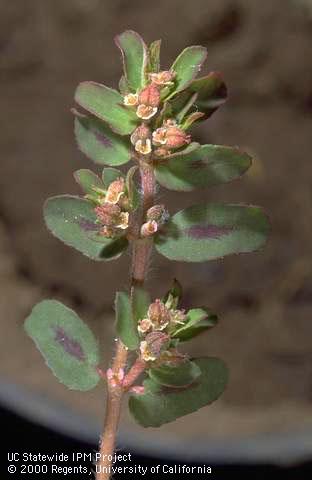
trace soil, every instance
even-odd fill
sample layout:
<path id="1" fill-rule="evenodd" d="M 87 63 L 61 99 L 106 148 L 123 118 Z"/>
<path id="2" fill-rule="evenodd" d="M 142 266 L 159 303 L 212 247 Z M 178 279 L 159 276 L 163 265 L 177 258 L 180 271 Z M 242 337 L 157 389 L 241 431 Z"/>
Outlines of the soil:
<path id="1" fill-rule="evenodd" d="M 312 81 L 312 2 L 289 0 L 262 2 L 254 0 L 194 0 L 189 3 L 177 0 L 152 2 L 135 1 L 57 0 L 18 2 L 2 0 L 0 22 L 0 74 L 2 107 L 0 198 L 0 313 L 3 325 L 0 353 L 0 373 L 12 380 L 61 400 L 76 409 L 102 416 L 104 391 L 100 388 L 88 393 L 67 392 L 47 370 L 34 346 L 23 332 L 23 320 L 35 302 L 42 298 L 55 297 L 75 308 L 88 322 L 103 341 L 103 365 L 110 356 L 113 342 L 113 294 L 127 284 L 129 255 L 115 262 L 98 265 L 62 245 L 45 230 L 42 218 L 42 203 L 48 196 L 64 193 L 79 193 L 71 175 L 74 170 L 91 164 L 75 148 L 70 110 L 76 85 L 83 80 L 94 80 L 115 86 L 121 71 L 119 55 L 112 41 L 114 35 L 126 28 L 138 30 L 148 42 L 160 37 L 163 41 L 163 64 L 168 67 L 179 51 L 189 44 L 202 44 L 208 47 L 208 69 L 222 71 L 230 89 L 229 103 L 193 134 L 202 142 L 242 146 L 254 155 L 254 164 L 246 177 L 229 185 L 193 194 L 177 194 L 159 191 L 159 198 L 170 204 L 172 212 L 195 202 L 211 200 L 260 204 L 270 214 L 273 235 L 264 251 L 200 265 L 170 263 L 156 254 L 150 269 L 148 285 L 158 296 L 174 276 L 185 284 L 185 303 L 195 305 L 208 304 L 220 314 L 221 322 L 215 330 L 193 342 L 190 350 L 198 355 L 216 355 L 226 359 L 231 371 L 230 383 L 222 399 L 213 406 L 162 428 L 158 433 L 192 437 L 239 435 L 306 428 L 312 416 L 312 286 L 311 255 L 312 233 L 311 221 Z"/>

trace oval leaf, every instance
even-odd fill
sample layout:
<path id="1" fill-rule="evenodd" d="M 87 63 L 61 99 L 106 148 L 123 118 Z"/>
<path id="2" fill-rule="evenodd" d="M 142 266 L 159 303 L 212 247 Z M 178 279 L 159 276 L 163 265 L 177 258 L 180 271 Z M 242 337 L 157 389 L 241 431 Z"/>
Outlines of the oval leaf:
<path id="1" fill-rule="evenodd" d="M 128 84 L 132 90 L 136 91 L 142 88 L 145 82 L 145 71 L 147 60 L 147 48 L 143 40 L 135 31 L 128 30 L 115 37 L 115 43 L 120 49 L 122 54 L 125 78 L 127 79 Z"/>
<path id="2" fill-rule="evenodd" d="M 195 262 L 205 261 L 223 257 L 230 254 L 247 253 L 258 249 L 264 245 L 269 231 L 269 224 L 267 218 L 259 207 L 235 205 L 209 204 L 193 206 L 181 211 L 174 215 L 164 227 L 162 232 L 155 238 L 156 247 L 159 253 L 172 260 Z"/>
<path id="3" fill-rule="evenodd" d="M 171 70 L 176 73 L 175 84 L 176 85 L 175 92 L 178 92 L 185 89 L 196 76 L 200 70 L 202 65 L 207 57 L 207 51 L 205 47 L 199 46 L 191 46 L 183 50 L 172 65 Z"/>
<path id="4" fill-rule="evenodd" d="M 129 402 L 129 410 L 136 421 L 143 427 L 159 427 L 164 424 L 173 421 L 182 416 L 192 413 L 216 400 L 223 392 L 226 386 L 228 379 L 228 371 L 226 366 L 222 360 L 215 358 L 202 358 L 194 361 L 201 371 L 201 376 L 191 385 L 184 389 L 160 388 L 151 379 L 144 382 L 146 393 L 138 395 L 131 395 Z"/>
<path id="5" fill-rule="evenodd" d="M 99 362 L 99 358 L 98 345 L 91 331 L 78 316 L 75 312 L 56 300 L 45 300 L 36 305 L 25 322 L 25 328 L 28 334 L 34 341 L 37 347 L 45 358 L 47 364 L 57 378 L 69 388 L 84 391 L 89 390 L 95 387 L 99 380 L 99 375 L 96 368 Z"/>
<path id="6" fill-rule="evenodd" d="M 134 350 L 138 347 L 139 343 L 139 338 L 137 328 L 137 324 L 134 319 L 132 313 L 131 302 L 128 294 L 124 292 L 117 292 L 115 300 L 116 322 L 116 330 L 118 335 L 121 339 L 123 343 L 127 346 L 129 350 Z"/>
<path id="7" fill-rule="evenodd" d="M 163 186 L 169 189 L 179 191 L 191 191 L 197 188 L 204 188 L 228 182 L 237 178 L 247 171 L 251 164 L 251 157 L 246 153 L 237 148 L 212 145 L 203 145 L 188 154 L 183 154 L 183 158 L 179 154 L 169 157 L 162 163 L 156 166 L 156 176 L 159 183 Z"/>
<path id="8" fill-rule="evenodd" d="M 93 205 L 88 201 L 75 196 L 63 195 L 50 198 L 46 202 L 44 206 L 44 216 L 47 227 L 52 233 L 55 236 L 66 244 L 76 249 L 93 260 L 107 260 L 115 258 L 120 255 L 127 246 L 126 238 L 120 245 L 120 239 L 106 239 L 101 236 L 101 242 L 94 241 L 90 236 L 92 232 L 97 232 L 99 227 L 96 223 L 96 218 Z M 116 253 L 116 244 L 118 248 Z"/>
<path id="9" fill-rule="evenodd" d="M 132 290 L 132 308 L 134 320 L 136 326 L 138 324 L 139 320 L 146 318 L 148 308 L 151 303 L 151 299 L 149 293 L 141 287 L 135 286 Z"/>
<path id="10" fill-rule="evenodd" d="M 199 111 L 204 113 L 205 115 L 202 119 L 206 119 L 210 117 L 220 106 L 224 104 L 227 98 L 227 88 L 220 73 L 216 72 L 210 72 L 207 76 L 196 79 L 190 84 L 189 89 L 190 93 L 197 93 L 196 106 Z"/>
<path id="11" fill-rule="evenodd" d="M 89 194 L 94 194 L 94 187 L 97 188 L 103 189 L 104 185 L 102 181 L 95 173 L 90 170 L 86 169 L 81 169 L 75 172 L 74 173 L 74 177 L 76 181 L 80 186 L 84 192 L 84 193 Z"/>
<path id="12" fill-rule="evenodd" d="M 148 68 L 149 72 L 154 73 L 155 73 L 159 72 L 160 68 L 160 58 L 161 40 L 157 40 L 153 42 L 152 42 L 149 47 L 149 52 L 148 59 L 149 57 Z"/>
<path id="13" fill-rule="evenodd" d="M 197 309 L 192 309 L 187 313 L 187 317 L 185 323 L 176 330 L 172 335 L 173 338 L 178 339 L 180 342 L 189 340 L 210 328 L 214 327 L 217 324 L 218 318 L 215 314 L 210 313 L 208 310 L 201 308 L 195 308 Z"/>
<path id="14" fill-rule="evenodd" d="M 131 133 L 134 129 L 138 120 L 134 111 L 123 106 L 123 98 L 120 93 L 113 89 L 109 88 L 104 85 L 94 82 L 82 82 L 78 87 L 75 94 L 75 100 L 80 106 L 93 115 L 99 118 L 105 122 L 111 127 L 113 131 L 121 135 L 126 135 Z"/>
<path id="15" fill-rule="evenodd" d="M 103 122 L 93 117 L 78 115 L 75 119 L 74 125 L 76 141 L 80 150 L 89 158 L 97 164 L 120 165 L 127 163 L 131 159 L 129 142 L 116 134 Z"/>
<path id="16" fill-rule="evenodd" d="M 105 189 L 108 189 L 109 185 L 114 181 L 121 177 L 124 178 L 125 176 L 120 170 L 113 168 L 104 168 L 102 174 L 102 179 Z"/>
<path id="17" fill-rule="evenodd" d="M 201 375 L 201 371 L 199 367 L 192 361 L 187 360 L 178 365 L 163 365 L 149 370 L 148 373 L 151 379 L 155 382 L 161 385 L 171 387 L 183 387 L 187 386 L 191 384 Z"/>

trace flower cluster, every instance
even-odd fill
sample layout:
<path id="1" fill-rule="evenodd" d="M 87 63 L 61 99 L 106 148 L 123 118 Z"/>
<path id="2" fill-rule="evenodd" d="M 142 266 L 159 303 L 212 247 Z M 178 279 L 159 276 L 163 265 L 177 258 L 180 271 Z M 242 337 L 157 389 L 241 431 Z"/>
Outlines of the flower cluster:
<path id="1" fill-rule="evenodd" d="M 128 198 L 126 192 L 125 180 L 121 177 L 111 183 L 106 191 L 100 189 L 96 189 L 96 193 L 98 194 L 97 201 L 98 205 L 94 209 L 97 217 L 97 221 L 101 226 L 99 233 L 101 235 L 108 238 L 112 238 L 122 231 L 126 230 L 129 225 L 129 212 L 127 211 L 129 204 Z"/>
<path id="2" fill-rule="evenodd" d="M 164 119 L 161 126 L 152 131 L 146 123 L 148 122 L 159 112 L 162 99 L 161 93 L 163 88 L 174 84 L 175 73 L 170 71 L 160 71 L 162 72 L 149 74 L 150 83 L 138 93 L 130 93 L 124 96 L 124 104 L 129 107 L 136 108 L 136 115 L 144 122 L 131 134 L 131 142 L 137 152 L 143 155 L 149 155 L 154 148 L 156 156 L 165 156 L 171 153 L 171 149 L 177 149 L 190 143 L 191 138 L 177 123 L 174 119 Z"/>
<path id="3" fill-rule="evenodd" d="M 140 320 L 138 324 L 138 330 L 142 338 L 140 345 L 140 350 L 141 356 L 144 361 L 154 361 L 162 357 L 167 357 L 172 355 L 172 352 L 168 348 L 170 341 L 170 334 L 175 330 L 177 326 L 183 324 L 187 318 L 184 310 L 178 310 L 176 307 L 176 302 L 170 295 L 165 303 L 159 299 L 157 299 L 149 306 L 146 318 Z"/>

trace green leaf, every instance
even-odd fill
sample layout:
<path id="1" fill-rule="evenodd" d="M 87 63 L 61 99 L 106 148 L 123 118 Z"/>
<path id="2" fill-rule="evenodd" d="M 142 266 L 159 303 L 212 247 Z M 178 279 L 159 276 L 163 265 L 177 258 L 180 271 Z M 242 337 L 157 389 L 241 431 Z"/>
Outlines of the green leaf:
<path id="1" fill-rule="evenodd" d="M 104 185 L 102 181 L 95 173 L 90 170 L 86 169 L 81 169 L 75 172 L 74 173 L 74 177 L 76 181 L 80 186 L 85 193 L 88 194 L 94 194 L 94 187 L 97 188 L 103 189 Z"/>
<path id="2" fill-rule="evenodd" d="M 167 160 L 168 159 L 175 158 L 173 157 L 179 156 L 179 157 L 187 155 L 196 150 L 200 147 L 200 144 L 196 142 L 192 142 L 183 149 L 170 154 L 165 157 L 162 157 L 160 161 L 159 159 L 158 163 L 155 162 L 156 166 L 166 164 Z"/>
<path id="3" fill-rule="evenodd" d="M 154 73 L 155 73 L 159 72 L 160 68 L 160 56 L 161 40 L 157 40 L 153 42 L 152 42 L 150 46 L 149 47 L 149 63 L 148 68 L 149 72 Z"/>
<path id="4" fill-rule="evenodd" d="M 151 299 L 149 293 L 141 287 L 135 286 L 132 291 L 132 305 L 134 321 L 135 321 L 135 325 L 137 325 L 140 319 L 146 318 L 148 308 L 151 303 Z"/>
<path id="5" fill-rule="evenodd" d="M 130 88 L 128 83 L 127 80 L 124 75 L 122 75 L 119 81 L 119 89 L 120 93 L 124 96 L 128 94 L 130 92 Z"/>
<path id="6" fill-rule="evenodd" d="M 127 346 L 129 350 L 134 350 L 138 347 L 139 343 L 139 337 L 137 329 L 137 324 L 134 319 L 132 313 L 131 302 L 128 294 L 124 292 L 117 292 L 115 300 L 116 322 L 116 330 L 118 335 L 121 339 L 123 343 Z"/>
<path id="7" fill-rule="evenodd" d="M 175 330 L 175 331 L 172 335 L 175 339 L 179 339 L 181 341 L 185 341 L 189 340 L 210 328 L 214 327 L 217 324 L 218 318 L 215 314 L 213 314 L 206 309 L 202 308 L 195 308 L 197 309 L 192 309 L 187 313 L 187 317 L 185 323 L 181 326 Z"/>
<path id="8" fill-rule="evenodd" d="M 194 412 L 218 399 L 225 389 L 228 379 L 228 371 L 226 366 L 222 360 L 215 358 L 202 358 L 194 361 L 201 371 L 201 376 L 191 385 L 183 389 L 161 388 L 151 380 L 147 380 L 143 383 L 146 389 L 146 393 L 137 395 L 131 394 L 129 401 L 129 409 L 136 422 L 145 427 L 157 427 L 175 420 L 180 417 Z"/>
<path id="9" fill-rule="evenodd" d="M 77 88 L 75 95 L 75 100 L 80 106 L 93 115 L 107 123 L 113 131 L 121 135 L 128 135 L 134 130 L 138 121 L 135 113 L 132 109 L 128 108 L 123 105 L 123 98 L 119 92 L 96 82 L 82 82 Z"/>
<path id="10" fill-rule="evenodd" d="M 171 68 L 176 74 L 175 82 L 176 86 L 175 93 L 185 89 L 196 76 L 200 70 L 202 65 L 205 60 L 207 55 L 207 51 L 205 47 L 199 46 L 192 46 L 183 50 L 177 58 Z"/>
<path id="11" fill-rule="evenodd" d="M 177 365 L 162 365 L 158 367 L 153 368 L 148 371 L 150 378 L 155 382 L 161 385 L 169 387 L 185 387 L 191 384 L 201 375 L 201 371 L 199 367 L 195 363 L 188 360 L 186 360 L 181 363 Z"/>
<path id="12" fill-rule="evenodd" d="M 35 306 L 30 315 L 25 322 L 25 328 L 27 333 L 35 342 L 37 347 L 45 358 L 47 364 L 59 381 L 63 383 L 71 389 L 86 391 L 95 387 L 99 380 L 99 375 L 96 368 L 99 362 L 99 358 L 98 345 L 91 331 L 78 316 L 75 312 L 56 300 L 44 300 Z"/>
<path id="13" fill-rule="evenodd" d="M 93 260 L 109 260 L 118 257 L 126 248 L 128 243 L 126 239 L 107 239 L 103 237 L 101 242 L 94 241 L 94 239 L 90 238 L 91 232 L 97 232 L 99 228 L 97 223 L 93 205 L 87 200 L 78 197 L 66 195 L 49 198 L 44 205 L 44 216 L 47 227 L 52 233 L 55 236 L 66 244 L 76 249 Z"/>
<path id="14" fill-rule="evenodd" d="M 131 208 L 135 210 L 139 207 L 141 197 L 134 180 L 135 173 L 138 171 L 138 167 L 135 165 L 128 170 L 126 178 L 126 185 L 129 199 Z"/>
<path id="15" fill-rule="evenodd" d="M 136 91 L 142 88 L 145 82 L 145 69 L 147 61 L 147 48 L 142 38 L 135 31 L 128 30 L 115 37 L 115 42 L 121 51 L 122 55 L 125 76 L 131 89 Z"/>
<path id="16" fill-rule="evenodd" d="M 169 189 L 179 191 L 191 191 L 197 188 L 204 188 L 228 182 L 237 178 L 247 171 L 251 164 L 251 157 L 246 153 L 237 148 L 212 145 L 203 145 L 188 154 L 183 153 L 183 159 L 178 152 L 175 156 L 168 157 L 162 162 L 156 165 L 156 178 L 161 185 Z"/>
<path id="17" fill-rule="evenodd" d="M 220 73 L 216 72 L 212 72 L 206 76 L 196 79 L 189 85 L 189 90 L 191 94 L 197 93 L 196 106 L 197 110 L 204 113 L 205 115 L 203 119 L 209 118 L 215 110 L 217 110 L 220 106 L 224 104 L 227 98 L 227 89 L 222 77 Z"/>
<path id="18" fill-rule="evenodd" d="M 125 176 L 120 170 L 113 168 L 107 167 L 109 168 L 104 168 L 102 174 L 102 179 L 104 186 L 105 189 L 108 189 L 109 185 L 114 181 L 121 177 L 124 178 Z"/>
<path id="19" fill-rule="evenodd" d="M 170 308 L 172 308 L 176 309 L 181 298 L 183 293 L 182 286 L 178 280 L 174 279 L 171 287 L 167 293 L 165 295 L 163 299 L 163 303 L 166 303 L 170 298 L 171 304 L 172 304 Z"/>
<path id="20" fill-rule="evenodd" d="M 80 115 L 75 117 L 74 127 L 76 140 L 79 148 L 85 155 L 97 164 L 120 165 L 127 163 L 131 158 L 129 142 L 116 134 L 103 122 L 94 117 Z"/>
<path id="21" fill-rule="evenodd" d="M 175 214 L 164 226 L 163 230 L 155 238 L 156 249 L 163 255 L 172 260 L 199 262 L 220 258 L 230 254 L 246 253 L 257 250 L 265 244 L 269 231 L 269 223 L 261 208 L 252 206 L 213 204 L 192 206 Z"/>

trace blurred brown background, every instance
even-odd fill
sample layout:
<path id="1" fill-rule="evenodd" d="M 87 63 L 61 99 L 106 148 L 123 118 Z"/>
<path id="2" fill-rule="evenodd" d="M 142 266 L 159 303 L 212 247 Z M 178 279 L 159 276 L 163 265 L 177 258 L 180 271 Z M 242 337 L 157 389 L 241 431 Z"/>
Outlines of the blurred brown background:
<path id="1" fill-rule="evenodd" d="M 312 0 L 191 0 L 126 1 L 82 0 L 0 0 L 1 158 L 0 169 L 0 311 L 2 326 L 0 357 L 0 371 L 7 378 L 51 395 L 80 410 L 102 413 L 103 392 L 101 388 L 86 394 L 67 392 L 46 369 L 38 353 L 22 329 L 23 320 L 38 299 L 53 296 L 74 307 L 103 339 L 104 360 L 109 358 L 113 336 L 113 292 L 127 285 L 129 254 L 115 262 L 104 264 L 93 263 L 54 239 L 45 229 L 42 218 L 42 203 L 50 195 L 79 192 L 71 173 L 80 167 L 98 169 L 79 153 L 74 142 L 72 117 L 70 113 L 75 88 L 81 80 L 93 80 L 115 87 L 121 72 L 120 56 L 112 37 L 127 28 L 137 30 L 149 42 L 162 37 L 162 66 L 168 68 L 181 49 L 190 44 L 203 44 L 209 49 L 207 68 L 223 72 L 230 94 L 228 103 L 193 134 L 200 142 L 242 146 L 254 155 L 255 161 L 248 175 L 232 184 L 193 194 L 175 194 L 160 190 L 159 197 L 174 211 L 194 202 L 212 200 L 261 204 L 270 215 L 273 232 L 265 251 L 201 265 L 172 263 L 156 255 L 150 269 L 149 287 L 159 296 L 175 275 L 185 284 L 186 301 L 195 305 L 208 304 L 220 314 L 221 322 L 217 329 L 192 344 L 195 353 L 219 355 L 230 364 L 231 380 L 226 393 L 216 405 L 167 427 L 161 431 L 208 433 L 214 435 L 230 435 L 307 427 L 312 418 L 312 305 L 311 228 L 312 74 Z"/>

